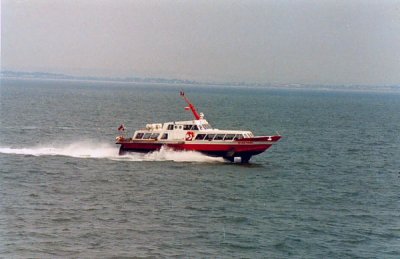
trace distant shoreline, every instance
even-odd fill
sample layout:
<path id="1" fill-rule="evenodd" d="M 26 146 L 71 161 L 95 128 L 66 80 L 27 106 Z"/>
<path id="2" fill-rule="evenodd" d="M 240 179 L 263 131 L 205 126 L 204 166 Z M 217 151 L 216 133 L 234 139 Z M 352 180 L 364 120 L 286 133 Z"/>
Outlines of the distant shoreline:
<path id="1" fill-rule="evenodd" d="M 311 90 L 328 91 L 368 92 L 387 92 L 400 93 L 400 85 L 375 86 L 367 85 L 318 85 L 296 84 L 264 84 L 256 83 L 234 82 L 231 83 L 201 82 L 186 80 L 174 79 L 152 78 L 126 77 L 122 78 L 116 77 L 93 77 L 75 76 L 60 74 L 37 72 L 27 72 L 1 71 L 1 79 L 28 80 L 60 81 L 83 82 L 93 82 L 129 84 L 137 85 L 140 84 L 158 85 L 179 86 L 192 86 L 190 87 L 201 86 L 236 88 L 263 89 Z"/>

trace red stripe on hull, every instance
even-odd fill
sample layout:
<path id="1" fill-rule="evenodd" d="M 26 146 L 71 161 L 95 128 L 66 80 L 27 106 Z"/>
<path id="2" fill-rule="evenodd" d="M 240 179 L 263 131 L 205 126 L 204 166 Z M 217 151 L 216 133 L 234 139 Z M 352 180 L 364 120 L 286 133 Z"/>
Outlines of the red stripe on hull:
<path id="1" fill-rule="evenodd" d="M 279 140 L 282 136 L 276 135 L 274 136 L 257 136 L 250 138 L 246 138 L 238 140 L 239 142 L 244 141 L 250 141 L 259 142 L 257 141 L 263 142 L 267 141 L 271 142 L 275 142 Z"/>
<path id="2" fill-rule="evenodd" d="M 280 136 L 274 136 L 272 137 L 261 137 L 249 139 L 242 139 L 235 143 L 228 144 L 220 143 L 193 143 L 189 142 L 181 143 L 158 143 L 128 142 L 118 142 L 121 146 L 121 153 L 132 151 L 133 152 L 149 152 L 159 150 L 163 145 L 167 147 L 171 148 L 175 150 L 182 150 L 195 151 L 207 154 L 207 155 L 224 157 L 229 156 L 229 157 L 246 155 L 250 156 L 258 154 L 263 152 L 272 146 L 272 142 L 277 142 L 280 138 Z M 262 143 L 256 143 L 258 142 L 264 142 Z"/>
<path id="3" fill-rule="evenodd" d="M 164 144 L 158 143 L 138 143 L 130 142 L 127 142 L 123 143 L 118 143 L 116 144 L 121 144 L 121 149 L 123 149 L 126 151 L 148 152 L 159 150 L 162 146 Z"/>
<path id="4" fill-rule="evenodd" d="M 260 144 L 246 145 L 236 144 L 232 145 L 222 144 L 168 144 L 167 146 L 177 150 L 186 150 L 210 153 L 215 152 L 228 152 L 232 151 L 236 153 L 245 152 L 256 152 L 260 153 L 264 151 L 270 147 L 272 145 L 268 144 Z"/>

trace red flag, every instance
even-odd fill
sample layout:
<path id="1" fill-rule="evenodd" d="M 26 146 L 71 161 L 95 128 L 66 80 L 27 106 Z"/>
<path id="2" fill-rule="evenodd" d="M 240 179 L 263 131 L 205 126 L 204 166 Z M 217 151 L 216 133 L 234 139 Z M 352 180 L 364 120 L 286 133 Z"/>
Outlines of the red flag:
<path id="1" fill-rule="evenodd" d="M 123 124 L 122 124 L 118 127 L 118 131 L 124 131 L 125 129 Z"/>

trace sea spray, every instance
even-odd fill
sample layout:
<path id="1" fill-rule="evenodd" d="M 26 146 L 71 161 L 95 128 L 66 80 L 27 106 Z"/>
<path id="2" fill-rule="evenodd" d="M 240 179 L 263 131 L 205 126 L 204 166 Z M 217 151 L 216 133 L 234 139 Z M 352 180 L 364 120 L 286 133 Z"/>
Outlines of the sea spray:
<path id="1" fill-rule="evenodd" d="M 40 156 L 65 156 L 83 158 L 109 158 L 114 156 L 118 153 L 118 148 L 105 143 L 96 144 L 89 142 L 76 142 L 71 144 L 61 145 L 40 145 L 35 147 L 29 148 L 20 148 L 0 147 L 0 153 L 11 154 L 25 155 Z"/>
<path id="2" fill-rule="evenodd" d="M 171 149 L 162 147 L 160 150 L 145 154 L 141 153 L 128 153 L 122 156 L 118 155 L 118 147 L 107 143 L 96 143 L 88 141 L 84 141 L 61 145 L 40 145 L 35 147 L 29 148 L 0 147 L 0 153 L 9 154 L 39 156 L 65 156 L 79 158 L 90 158 L 105 159 L 127 161 L 164 161 L 187 162 L 198 162 L 202 163 L 224 162 L 223 158 L 210 157 L 195 151 L 175 151 Z"/>
<path id="3" fill-rule="evenodd" d="M 217 157 L 210 157 L 195 151 L 175 151 L 169 148 L 163 147 L 158 151 L 152 152 L 145 155 L 144 157 L 144 161 L 164 161 L 187 162 L 224 162 L 223 158 Z"/>

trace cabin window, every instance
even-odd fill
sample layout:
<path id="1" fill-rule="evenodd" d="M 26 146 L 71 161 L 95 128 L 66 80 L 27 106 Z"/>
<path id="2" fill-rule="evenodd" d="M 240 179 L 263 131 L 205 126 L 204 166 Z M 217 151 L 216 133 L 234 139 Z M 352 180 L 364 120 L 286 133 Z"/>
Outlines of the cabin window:
<path id="1" fill-rule="evenodd" d="M 157 137 L 158 139 L 159 133 L 153 133 L 152 135 L 151 133 L 150 139 L 155 139 L 156 141 Z"/>
<path id="2" fill-rule="evenodd" d="M 137 133 L 135 137 L 135 139 L 141 139 L 143 137 L 144 133 Z"/>
<path id="3" fill-rule="evenodd" d="M 209 140 L 210 141 L 214 138 L 215 134 L 207 134 L 207 137 L 206 135 L 205 140 Z"/>
<path id="4" fill-rule="evenodd" d="M 194 139 L 197 140 L 203 140 L 206 135 L 207 134 L 197 134 L 196 138 Z"/>
<path id="5" fill-rule="evenodd" d="M 179 129 L 182 129 L 182 126 L 179 126 Z"/>
<path id="6" fill-rule="evenodd" d="M 224 139 L 225 140 L 233 140 L 235 136 L 235 134 L 227 134 Z"/>
<path id="7" fill-rule="evenodd" d="M 174 126 L 171 124 L 169 124 L 167 128 L 167 130 L 173 130 Z"/>
<path id="8" fill-rule="evenodd" d="M 151 135 L 151 133 L 145 133 L 143 137 L 143 139 L 149 139 Z"/>
<path id="9" fill-rule="evenodd" d="M 168 139 L 168 133 L 164 133 L 161 138 L 162 139 Z"/>
<path id="10" fill-rule="evenodd" d="M 178 126 L 176 125 L 173 127 L 176 129 L 178 129 Z"/>
<path id="11" fill-rule="evenodd" d="M 243 138 L 243 135 L 241 134 L 237 134 L 235 138 L 234 139 L 234 140 L 238 140 Z"/>
<path id="12" fill-rule="evenodd" d="M 183 129 L 186 130 L 190 130 L 192 126 L 193 125 L 184 125 Z"/>
<path id="13" fill-rule="evenodd" d="M 193 125 L 192 130 L 199 130 L 197 125 Z"/>
<path id="14" fill-rule="evenodd" d="M 214 139 L 215 140 L 223 140 L 223 139 L 225 135 L 226 134 L 217 134 Z"/>

